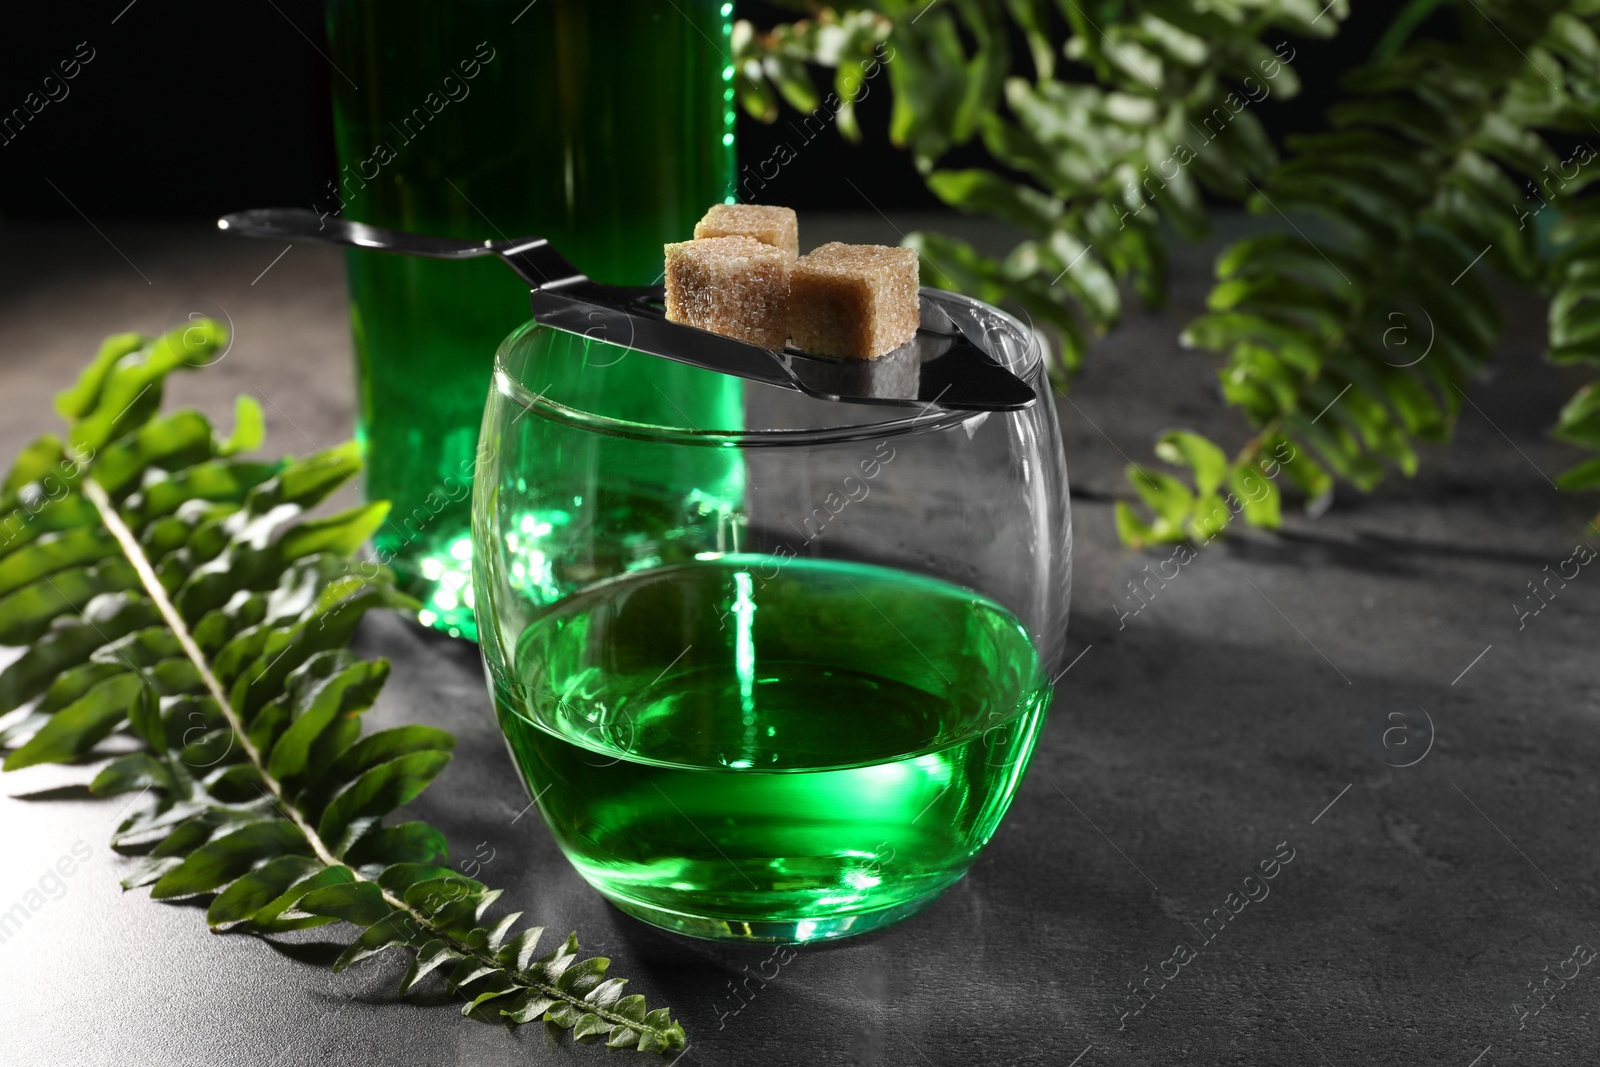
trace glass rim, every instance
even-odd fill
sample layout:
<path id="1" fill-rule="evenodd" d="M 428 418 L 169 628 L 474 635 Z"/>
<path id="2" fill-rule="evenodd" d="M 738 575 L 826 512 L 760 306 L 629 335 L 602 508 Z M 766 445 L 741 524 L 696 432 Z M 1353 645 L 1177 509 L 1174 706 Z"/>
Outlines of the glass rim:
<path id="1" fill-rule="evenodd" d="M 995 412 L 926 409 L 904 417 L 826 427 L 750 429 L 702 429 L 632 421 L 587 411 L 530 391 L 504 369 L 502 357 L 507 347 L 536 329 L 547 328 L 532 319 L 520 325 L 502 342 L 495 356 L 494 385 L 529 412 L 582 430 L 629 439 L 715 447 L 751 448 L 800 446 L 877 439 L 956 426 Z M 924 287 L 943 301 L 964 303 L 1003 317 L 1015 326 L 1026 343 L 1025 356 L 1008 367 L 1039 394 L 1045 364 L 1039 336 L 1012 315 L 975 298 L 958 293 Z M 881 410 L 892 405 L 851 404 L 847 406 Z"/>

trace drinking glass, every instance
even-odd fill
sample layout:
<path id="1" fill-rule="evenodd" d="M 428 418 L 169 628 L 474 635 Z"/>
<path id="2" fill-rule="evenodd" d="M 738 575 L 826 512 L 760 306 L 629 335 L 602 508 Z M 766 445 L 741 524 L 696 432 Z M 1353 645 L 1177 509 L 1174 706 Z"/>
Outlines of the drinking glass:
<path id="1" fill-rule="evenodd" d="M 1070 516 L 1064 453 L 1036 337 L 1003 312 L 962 296 L 926 289 L 922 294 L 985 338 L 992 353 L 1034 388 L 1038 400 L 1024 411 L 983 413 L 830 403 L 755 383 L 743 383 L 743 425 L 701 425 L 690 419 L 641 422 L 618 387 L 656 357 L 528 323 L 501 344 L 483 427 L 474 494 L 474 576 L 480 640 L 498 720 L 518 769 L 557 843 L 584 878 L 623 911 L 667 929 L 705 938 L 802 942 L 861 933 L 913 914 L 962 876 L 999 825 L 1038 739 L 1062 650 L 1070 587 Z M 707 453 L 740 457 L 745 491 L 735 497 L 706 489 Z M 727 377 L 695 369 L 705 390 L 726 388 Z"/>

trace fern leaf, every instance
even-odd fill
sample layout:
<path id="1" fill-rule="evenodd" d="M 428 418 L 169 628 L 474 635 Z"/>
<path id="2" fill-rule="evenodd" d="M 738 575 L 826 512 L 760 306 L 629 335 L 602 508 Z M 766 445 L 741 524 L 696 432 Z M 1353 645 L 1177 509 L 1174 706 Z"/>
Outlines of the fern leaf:
<path id="1" fill-rule="evenodd" d="M 350 557 L 382 520 L 386 506 L 372 503 L 324 518 L 304 518 L 360 468 L 354 446 L 331 449 L 310 460 L 263 463 L 234 457 L 262 440 L 260 407 L 241 399 L 233 435 L 223 439 L 197 411 L 159 415 L 163 382 L 174 371 L 203 364 L 227 339 L 215 323 L 196 323 L 163 338 L 114 337 L 56 406 L 68 421 L 65 437 L 41 436 L 17 458 L 0 494 L 0 639 L 22 649 L 0 673 L 0 742 L 9 748 L 4 769 L 84 758 L 111 733 L 124 731 L 145 747 L 102 768 L 91 788 L 103 796 L 142 790 L 150 798 L 117 827 L 115 846 L 148 848 L 123 885 L 148 886 L 155 899 L 209 897 L 207 921 L 213 928 L 276 932 L 346 920 L 363 929 L 334 966 L 340 969 L 397 946 L 418 953 L 401 993 L 444 962 L 457 962 L 448 987 L 467 999 L 466 1013 L 521 1022 L 540 1015 L 581 1037 L 610 1035 L 611 1044 L 662 1051 L 685 1047 L 684 1031 L 666 1012 L 618 1002 L 619 981 L 600 982 L 607 960 L 578 961 L 576 936 L 539 961 L 530 961 L 538 930 L 515 931 L 519 912 L 484 921 L 500 892 L 435 865 L 446 853 L 443 835 L 422 823 L 383 824 L 389 813 L 415 798 L 449 762 L 454 739 L 432 727 L 410 726 L 361 735 L 360 715 L 374 703 L 389 671 L 387 663 L 361 661 L 343 648 L 361 616 L 377 607 L 412 607 L 381 568 L 354 568 Z"/>
<path id="2" fill-rule="evenodd" d="M 1060 352 L 1051 369 L 1056 386 L 1065 392 L 1091 338 L 1111 328 L 1122 315 L 1121 283 L 1129 280 L 1147 305 L 1160 304 L 1167 268 L 1161 221 L 1191 236 L 1205 230 L 1204 192 L 1241 200 L 1273 168 L 1278 156 L 1252 108 L 1270 96 L 1291 97 L 1299 91 L 1288 44 L 1263 44 L 1266 34 L 1329 35 L 1347 13 L 1347 4 L 1247 0 L 1202 9 L 1184 0 L 1150 0 L 1112 6 L 1090 18 L 1079 5 L 1041 0 L 954 0 L 937 4 L 860 3 L 808 5 L 814 15 L 763 34 L 741 21 L 733 33 L 741 96 L 749 113 L 769 123 L 777 117 L 779 97 L 825 121 L 829 115 L 804 106 L 817 97 L 803 64 L 831 67 L 843 106 L 837 117 L 846 136 L 855 136 L 851 105 L 870 81 L 887 81 L 894 95 L 889 137 L 908 151 L 933 193 L 958 211 L 996 217 L 1023 233 L 1008 255 L 995 256 L 941 234 L 913 232 L 905 243 L 919 252 L 927 281 L 1010 307 L 1056 337 Z M 980 142 L 993 162 L 985 168 L 939 169 L 951 150 Z M 1026 40 L 1034 77 L 1010 76 L 1012 36 Z M 1060 57 L 1093 71 L 1093 82 L 1057 74 Z M 741 198 L 758 199 L 763 181 L 744 179 Z"/>
<path id="3" fill-rule="evenodd" d="M 1291 140 L 1293 155 L 1275 170 L 1252 205 L 1261 212 L 1321 216 L 1317 239 L 1300 233 L 1249 238 L 1222 254 L 1208 313 L 1186 331 L 1187 342 L 1228 355 L 1221 376 L 1225 396 L 1249 421 L 1255 433 L 1231 462 L 1239 477 L 1280 469 L 1307 493 L 1309 509 L 1324 507 L 1335 478 L 1368 492 L 1393 471 L 1409 476 L 1417 469 L 1419 447 L 1448 441 L 1467 386 L 1489 361 L 1501 322 L 1480 274 L 1485 264 L 1526 284 L 1545 284 L 1539 244 L 1529 219 L 1545 201 L 1527 193 L 1542 188 L 1563 205 L 1583 184 L 1557 189 L 1548 174 L 1562 162 L 1554 141 L 1588 115 L 1596 84 L 1586 46 L 1600 18 L 1588 3 L 1553 0 L 1488 0 L 1460 10 L 1461 37 L 1453 43 L 1386 44 L 1374 62 L 1346 78 L 1352 97 L 1333 110 L 1331 132 Z M 1560 282 L 1552 307 L 1551 358 L 1600 361 L 1600 320 L 1594 247 L 1577 239 L 1555 265 Z M 1568 408 L 1556 434 L 1575 443 L 1600 448 L 1600 437 L 1591 434 L 1581 393 Z M 1250 506 L 1233 496 L 1248 523 L 1271 527 L 1280 520 L 1277 485 Z M 1566 221 L 1573 237 L 1593 232 L 1583 208 Z M 1183 456 L 1168 455 L 1194 477 L 1212 478 Z"/>

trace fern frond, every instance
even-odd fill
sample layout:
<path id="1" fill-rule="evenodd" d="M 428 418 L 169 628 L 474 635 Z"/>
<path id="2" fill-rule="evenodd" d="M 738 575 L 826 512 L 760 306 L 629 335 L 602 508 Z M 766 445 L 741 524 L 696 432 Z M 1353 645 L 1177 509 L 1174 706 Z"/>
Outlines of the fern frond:
<path id="1" fill-rule="evenodd" d="M 1277 168 L 1250 206 L 1261 213 L 1296 220 L 1293 233 L 1246 238 L 1220 256 L 1209 312 L 1187 328 L 1186 343 L 1228 355 L 1221 376 L 1224 395 L 1255 431 L 1230 465 L 1247 471 L 1275 452 L 1295 457 L 1283 467 L 1314 507 L 1324 506 L 1337 479 L 1368 492 L 1395 469 L 1408 477 L 1416 471 L 1419 446 L 1449 440 L 1469 381 L 1486 365 L 1501 327 L 1493 298 L 1482 280 L 1485 265 L 1526 284 L 1543 285 L 1546 272 L 1531 217 L 1547 199 L 1566 201 L 1595 175 L 1551 183 L 1563 160 L 1556 148 L 1565 131 L 1586 127 L 1600 97 L 1593 61 L 1600 15 L 1586 0 L 1484 0 L 1458 12 L 1463 28 L 1458 43 L 1418 42 L 1348 76 L 1349 98 L 1331 111 L 1332 131 L 1291 140 L 1292 156 Z M 1589 312 L 1580 252 L 1564 260 L 1573 317 L 1553 337 L 1556 353 L 1574 352 Z M 1186 516 L 1175 509 L 1128 523 L 1136 541 L 1183 538 Z M 1142 475 L 1130 470 L 1130 484 L 1141 494 Z"/>
<path id="2" fill-rule="evenodd" d="M 914 232 L 905 241 L 921 253 L 928 281 L 1016 309 L 1059 337 L 1062 358 L 1052 369 L 1064 391 L 1092 336 L 1110 328 L 1122 314 L 1121 282 L 1131 281 L 1145 303 L 1158 306 L 1165 292 L 1166 255 L 1161 235 L 1162 219 L 1188 235 L 1205 230 L 1203 191 L 1240 200 L 1272 169 L 1278 157 L 1253 109 L 1271 97 L 1288 98 L 1299 90 L 1285 35 L 1324 36 L 1334 32 L 1347 7 L 1300 0 L 1242 0 L 1200 9 L 1185 0 L 1150 0 L 1120 4 L 1096 21 L 1079 4 L 1046 0 L 958 0 L 918 6 L 887 0 L 822 5 L 813 17 L 762 35 L 740 22 L 735 35 L 746 108 L 763 121 L 777 117 L 777 97 L 818 115 L 804 62 L 835 68 L 836 88 L 861 90 L 861 73 L 885 71 L 894 96 L 889 136 L 910 153 L 934 194 L 958 210 L 1003 219 L 1026 236 L 1004 257 L 993 257 L 949 236 Z M 985 168 L 940 169 L 940 161 L 951 149 L 980 141 L 994 163 Z M 1027 42 L 1034 77 L 1011 76 L 1013 30 Z M 843 132 L 855 133 L 852 110 L 839 115 Z M 740 197 L 756 200 L 760 190 L 741 181 Z"/>
<path id="3" fill-rule="evenodd" d="M 0 488 L 0 641 L 23 649 L 0 674 L 0 745 L 10 749 L 3 769 L 82 759 L 113 732 L 126 731 L 145 746 L 104 766 L 90 787 L 98 795 L 144 792 L 150 799 L 118 825 L 113 846 L 144 853 L 123 886 L 147 886 L 156 900 L 208 896 L 211 927 L 267 933 L 346 920 L 363 928 L 335 969 L 398 946 L 417 953 L 400 991 L 449 962 L 448 989 L 468 1000 L 463 1013 L 518 1023 L 541 1017 L 582 1037 L 606 1034 L 610 1046 L 662 1051 L 684 1047 L 684 1032 L 665 1009 L 649 1010 L 642 996 L 621 997 L 624 980 L 605 978 L 606 958 L 581 959 L 576 935 L 536 959 L 537 927 L 514 933 L 520 912 L 483 923 L 500 892 L 447 868 L 444 835 L 418 821 L 385 826 L 384 817 L 417 797 L 449 763 L 453 737 L 429 726 L 406 726 L 362 735 L 360 720 L 387 680 L 388 663 L 362 661 L 344 649 L 358 620 L 371 609 L 416 607 L 393 588 L 387 571 L 351 558 L 382 521 L 388 506 L 370 503 L 324 518 L 303 517 L 360 471 L 353 444 L 308 459 L 265 462 L 237 458 L 262 442 L 260 406 L 241 399 L 235 434 L 224 440 L 197 411 L 159 415 L 163 383 L 171 372 L 208 363 L 227 341 L 221 327 L 207 321 L 152 341 L 133 335 L 115 336 L 56 406 L 68 423 L 65 437 L 43 436 L 25 449 Z"/>

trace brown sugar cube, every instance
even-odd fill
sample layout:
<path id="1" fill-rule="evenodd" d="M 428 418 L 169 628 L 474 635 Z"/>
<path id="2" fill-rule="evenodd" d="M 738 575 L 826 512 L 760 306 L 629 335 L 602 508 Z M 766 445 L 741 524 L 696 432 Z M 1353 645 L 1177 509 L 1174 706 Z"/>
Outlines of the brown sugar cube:
<path id="1" fill-rule="evenodd" d="M 695 226 L 694 237 L 700 239 L 734 236 L 747 236 L 783 250 L 792 262 L 798 255 L 798 224 L 795 212 L 788 207 L 736 204 L 719 204 L 711 207 Z"/>
<path id="2" fill-rule="evenodd" d="M 796 260 L 791 277 L 789 333 L 795 346 L 810 354 L 873 360 L 912 340 L 920 323 L 918 254 L 910 249 L 870 245 L 850 245 L 836 242 L 827 244 Z"/>
<path id="3" fill-rule="evenodd" d="M 732 236 L 666 244 L 665 299 L 667 320 L 780 351 L 786 344 L 791 261 L 781 250 L 748 236 Z"/>

